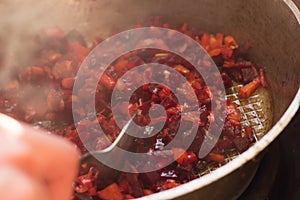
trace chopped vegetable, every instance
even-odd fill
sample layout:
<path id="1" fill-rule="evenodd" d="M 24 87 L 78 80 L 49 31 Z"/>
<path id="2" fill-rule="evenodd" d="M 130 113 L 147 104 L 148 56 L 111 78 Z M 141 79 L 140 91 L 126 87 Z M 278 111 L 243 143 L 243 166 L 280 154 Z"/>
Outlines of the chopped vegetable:
<path id="1" fill-rule="evenodd" d="M 220 154 L 211 152 L 212 153 L 209 153 L 207 157 L 208 157 L 209 160 L 211 160 L 215 161 L 219 163 L 222 163 L 224 160 L 224 156 Z"/>
<path id="2" fill-rule="evenodd" d="M 259 69 L 259 75 L 260 81 L 262 86 L 266 88 L 267 86 L 266 80 L 265 79 L 264 70 L 263 69 Z"/>
<path id="3" fill-rule="evenodd" d="M 104 189 L 98 192 L 97 191 L 97 195 L 100 199 L 107 200 L 123 200 L 123 196 L 120 190 L 120 189 L 116 183 L 114 183 L 108 186 Z"/>
<path id="4" fill-rule="evenodd" d="M 238 94 L 240 98 L 247 98 L 257 89 L 260 84 L 261 83 L 259 79 L 254 79 L 253 81 L 247 84 L 241 88 L 239 89 Z"/>

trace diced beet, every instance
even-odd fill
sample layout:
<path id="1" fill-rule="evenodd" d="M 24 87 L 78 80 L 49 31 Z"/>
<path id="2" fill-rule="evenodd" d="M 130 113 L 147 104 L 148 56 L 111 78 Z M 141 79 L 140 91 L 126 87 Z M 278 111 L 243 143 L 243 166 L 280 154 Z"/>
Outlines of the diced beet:
<path id="1" fill-rule="evenodd" d="M 141 185 L 138 179 L 138 174 L 133 174 L 125 173 L 125 176 L 128 181 L 128 186 L 127 184 L 128 189 L 128 193 L 133 195 L 135 197 L 139 197 L 143 196 L 143 190 Z"/>
<path id="2" fill-rule="evenodd" d="M 74 196 L 73 200 L 94 200 L 92 196 L 91 196 L 87 193 L 75 193 Z"/>
<path id="3" fill-rule="evenodd" d="M 230 138 L 225 136 L 220 139 L 219 140 L 216 145 L 215 148 L 220 149 L 218 150 L 226 149 L 230 149 L 234 147 L 234 145 L 231 139 L 228 139 Z"/>
<path id="4" fill-rule="evenodd" d="M 61 84 L 63 88 L 68 89 L 72 89 L 73 86 L 75 81 L 73 77 L 69 77 L 71 78 L 66 78 L 62 79 L 62 80 Z"/>
<path id="5" fill-rule="evenodd" d="M 251 44 L 248 42 L 244 43 L 246 44 L 240 45 L 240 47 L 236 49 L 235 49 L 233 53 L 233 57 L 236 59 L 241 58 L 247 58 L 247 54 L 250 48 L 251 48 Z"/>
<path id="6" fill-rule="evenodd" d="M 184 75 L 187 76 L 190 74 L 190 70 L 181 65 L 176 65 L 174 68 L 175 70 Z"/>
<path id="7" fill-rule="evenodd" d="M 184 166 L 178 165 L 177 168 L 175 168 L 177 176 L 179 177 L 175 179 L 175 180 L 181 183 L 186 183 L 184 182 L 192 180 L 196 178 L 198 177 L 193 173 L 193 171 L 194 169 L 192 164 L 188 164 L 190 165 Z"/>
<path id="8" fill-rule="evenodd" d="M 230 68 L 225 70 L 227 74 L 228 74 L 231 79 L 237 82 L 238 82 L 242 81 L 242 77 L 240 69 L 234 68 Z"/>
<path id="9" fill-rule="evenodd" d="M 248 127 L 244 127 L 244 130 L 247 137 L 251 137 L 252 131 L 252 130 L 251 126 L 246 126 Z"/>
<path id="10" fill-rule="evenodd" d="M 144 189 L 143 192 L 145 196 L 153 194 L 153 191 L 152 191 L 148 189 Z"/>
<path id="11" fill-rule="evenodd" d="M 67 48 L 66 49 L 67 43 L 64 33 L 61 29 L 57 28 L 51 28 L 44 30 L 39 36 L 39 41 L 44 48 L 50 48 L 56 50 L 60 52 L 65 52 Z"/>
<path id="12" fill-rule="evenodd" d="M 232 86 L 232 81 L 229 76 L 225 73 L 224 72 L 221 74 L 224 84 L 225 88 L 227 88 Z"/>
<path id="13" fill-rule="evenodd" d="M 75 67 L 73 61 L 69 60 L 64 60 L 57 62 L 54 66 L 52 71 L 52 75 L 57 79 L 68 77 L 73 77 L 74 75 Z"/>
<path id="14" fill-rule="evenodd" d="M 258 75 L 258 73 L 255 67 L 251 66 L 253 67 L 247 68 L 241 68 L 242 80 L 242 82 L 245 83 L 243 84 L 248 83 L 255 79 Z"/>
<path id="15" fill-rule="evenodd" d="M 97 195 L 100 198 L 104 200 L 123 200 L 123 197 L 121 192 L 120 189 L 116 183 L 114 183 L 108 186 L 104 189 L 98 192 Z"/>
<path id="16" fill-rule="evenodd" d="M 171 179 L 167 179 L 163 185 L 162 188 L 162 190 L 165 190 L 179 186 L 180 184 L 175 181 L 176 180 Z"/>
<path id="17" fill-rule="evenodd" d="M 59 28 L 49 28 L 45 30 L 44 31 L 45 35 L 49 38 L 63 39 L 65 36 L 63 30 Z"/>
<path id="18" fill-rule="evenodd" d="M 221 154 L 216 153 L 212 152 L 210 152 L 207 157 L 209 160 L 215 161 L 219 163 L 222 163 L 224 160 L 224 156 Z"/>
<path id="19" fill-rule="evenodd" d="M 231 138 L 241 134 L 241 131 L 239 127 L 233 126 L 233 125 L 230 121 L 226 120 L 228 121 L 225 121 L 222 132 L 223 135 L 228 136 Z"/>
<path id="20" fill-rule="evenodd" d="M 48 109 L 51 111 L 60 111 L 64 110 L 64 102 L 62 98 L 61 92 L 53 89 L 51 90 L 50 90 L 47 97 L 47 101 Z"/>
<path id="21" fill-rule="evenodd" d="M 216 56 L 212 57 L 213 60 L 216 66 L 222 66 L 224 62 L 224 60 L 222 56 L 220 55 L 218 56 Z"/>
<path id="22" fill-rule="evenodd" d="M 251 94 L 258 88 L 261 83 L 259 78 L 255 78 L 254 80 L 248 83 L 241 88 L 239 89 L 238 94 L 239 98 L 246 98 L 250 97 Z"/>
<path id="23" fill-rule="evenodd" d="M 259 69 L 259 77 L 261 84 L 265 89 L 267 86 L 266 79 L 265 81 L 264 69 Z"/>
<path id="24" fill-rule="evenodd" d="M 31 79 L 31 72 L 32 74 L 31 68 L 24 68 L 20 73 L 19 71 L 18 77 L 20 81 L 21 82 L 25 82 L 25 83 L 30 81 Z"/>
<path id="25" fill-rule="evenodd" d="M 114 79 L 109 76 L 105 73 L 104 72 L 100 80 L 102 84 L 104 84 L 107 88 L 111 90 L 112 89 L 113 89 L 116 83 Z"/>
<path id="26" fill-rule="evenodd" d="M 192 143 L 189 148 L 189 150 L 193 151 L 194 152 L 199 152 L 201 146 L 203 142 L 206 131 L 205 130 L 203 127 L 199 127 L 197 133 L 197 134 L 194 139 Z"/>
<path id="27" fill-rule="evenodd" d="M 67 40 L 70 42 L 79 42 L 82 46 L 86 47 L 86 43 L 84 37 L 76 30 L 74 29 L 70 31 L 66 36 Z"/>
<path id="28" fill-rule="evenodd" d="M 248 149 L 250 144 L 250 143 L 247 137 L 240 137 L 240 136 L 235 138 L 234 137 L 233 142 L 235 146 L 238 150 L 238 151 L 242 152 Z"/>
<path id="29" fill-rule="evenodd" d="M 149 188 L 153 188 L 160 179 L 160 176 L 158 172 L 156 171 L 151 172 L 143 173 L 139 174 L 139 178 L 140 180 L 143 184 L 145 186 Z"/>
<path id="30" fill-rule="evenodd" d="M 224 44 L 232 49 L 236 49 L 238 46 L 236 42 L 232 36 L 228 35 L 224 38 Z"/>

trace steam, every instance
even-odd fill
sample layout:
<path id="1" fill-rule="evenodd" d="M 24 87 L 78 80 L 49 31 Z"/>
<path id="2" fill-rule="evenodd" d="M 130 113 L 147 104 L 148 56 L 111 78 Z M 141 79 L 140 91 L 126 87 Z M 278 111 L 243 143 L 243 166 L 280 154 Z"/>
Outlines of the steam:
<path id="1" fill-rule="evenodd" d="M 33 39 L 35 30 L 38 28 L 34 20 L 41 12 L 41 8 L 42 4 L 38 1 L 28 0 L 30 1 L 12 0 L 2 0 L 0 4 L 0 11 L 1 15 L 0 22 L 1 27 L 0 32 L 0 42 L 1 47 L 0 58 L 0 86 L 5 86 L 14 76 L 19 65 L 25 64 L 27 60 L 29 60 L 32 55 L 35 48 L 34 40 Z"/>
<path id="2" fill-rule="evenodd" d="M 0 14 L 1 12 L 0 22 L 0 87 L 13 77 L 16 67 L 20 64 L 24 65 L 32 58 L 34 50 L 37 47 L 34 41 L 34 37 L 44 29 L 47 28 L 58 27 L 67 32 L 73 29 L 77 29 L 89 42 L 96 36 L 101 36 L 105 37 L 115 30 L 122 30 L 125 28 L 131 27 L 144 17 L 151 15 L 151 9 L 141 9 L 141 7 L 149 7 L 149 3 L 141 1 L 138 3 L 134 0 L 128 1 L 126 4 L 121 0 L 112 1 L 108 0 L 45 0 L 41 1 L 35 0 L 0 0 Z M 161 8 L 155 4 L 155 9 Z M 130 11 L 127 4 L 130 4 Z"/>

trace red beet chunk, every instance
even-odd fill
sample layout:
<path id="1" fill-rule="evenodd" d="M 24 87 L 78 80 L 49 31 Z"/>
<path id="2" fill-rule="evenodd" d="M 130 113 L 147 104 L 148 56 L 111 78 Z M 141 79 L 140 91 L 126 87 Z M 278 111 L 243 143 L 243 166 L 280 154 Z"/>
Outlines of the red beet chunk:
<path id="1" fill-rule="evenodd" d="M 250 144 L 249 139 L 246 137 L 237 137 L 233 139 L 233 142 L 235 146 L 237 149 L 238 150 L 241 152 L 242 152 L 248 149 Z"/>
<path id="2" fill-rule="evenodd" d="M 248 83 L 255 79 L 258 75 L 258 73 L 255 67 L 251 66 L 250 68 L 242 68 L 241 70 L 242 78 L 242 82 L 245 83 L 243 84 Z"/>

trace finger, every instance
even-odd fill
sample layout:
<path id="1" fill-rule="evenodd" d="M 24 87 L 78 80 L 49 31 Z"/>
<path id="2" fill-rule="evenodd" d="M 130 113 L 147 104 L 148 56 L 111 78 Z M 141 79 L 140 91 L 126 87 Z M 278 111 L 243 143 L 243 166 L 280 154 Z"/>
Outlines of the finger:
<path id="1" fill-rule="evenodd" d="M 0 165 L 10 163 L 11 165 L 19 167 L 21 169 L 26 170 L 26 168 L 31 169 L 31 165 L 33 156 L 31 154 L 32 149 L 30 147 L 28 143 L 25 143 L 22 139 L 24 133 L 23 128 L 20 123 L 4 115 L 0 114 Z"/>
<path id="2" fill-rule="evenodd" d="M 40 174 L 44 174 L 48 184 L 50 192 L 53 196 L 52 197 L 53 200 L 69 200 L 71 196 L 72 192 L 72 184 L 77 174 L 78 166 L 79 154 L 76 150 L 74 145 L 63 139 L 59 137 L 55 137 L 50 135 L 38 133 L 34 131 L 26 135 L 26 140 L 30 141 L 34 149 L 39 149 L 38 158 L 36 161 L 36 170 L 42 169 L 41 170 Z"/>
<path id="3" fill-rule="evenodd" d="M 0 152 L 0 164 L 2 154 L 2 161 L 6 159 L 6 162 L 12 163 L 16 166 L 18 166 L 32 176 L 46 182 L 48 186 L 49 191 L 52 200 L 69 200 L 72 192 L 72 182 L 75 178 L 77 174 L 77 170 L 79 155 L 75 148 L 75 145 L 57 136 L 47 134 L 43 132 L 33 129 L 27 125 L 22 125 L 14 120 L 0 114 L 0 130 L 7 132 L 1 135 L 6 137 L 6 146 L 10 145 L 15 148 L 7 147 L 4 153 Z M 6 134 L 14 132 L 13 134 Z M 17 127 L 16 129 L 11 127 Z"/>
<path id="4" fill-rule="evenodd" d="M 31 177 L 30 177 L 25 173 L 11 166 L 2 166 L 4 165 L 0 166 L 0 199 L 19 200 L 23 199 L 30 200 L 50 200 L 50 197 L 48 191 L 47 186 L 42 184 Z"/>

